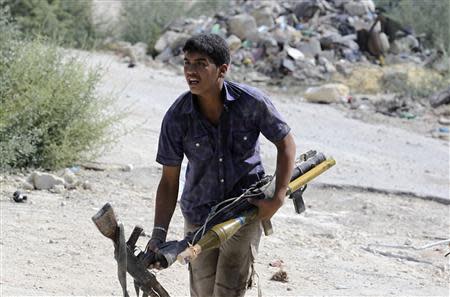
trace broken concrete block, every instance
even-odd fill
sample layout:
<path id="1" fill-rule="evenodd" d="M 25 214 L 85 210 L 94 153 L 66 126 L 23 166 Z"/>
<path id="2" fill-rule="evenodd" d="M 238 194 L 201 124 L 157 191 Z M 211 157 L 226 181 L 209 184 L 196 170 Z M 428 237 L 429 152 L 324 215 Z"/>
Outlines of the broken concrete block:
<path id="1" fill-rule="evenodd" d="M 375 6 L 372 0 L 365 0 L 361 1 L 351 1 L 344 4 L 344 8 L 347 13 L 352 16 L 363 16 L 371 12 L 373 13 L 375 10 Z"/>
<path id="2" fill-rule="evenodd" d="M 76 176 L 75 175 L 70 169 L 66 168 L 63 173 L 62 177 L 67 185 L 76 185 L 78 181 Z"/>
<path id="3" fill-rule="evenodd" d="M 254 10 L 251 15 L 253 16 L 256 22 L 257 26 L 257 27 L 264 26 L 268 26 L 266 27 L 271 28 L 275 25 L 273 17 L 273 13 L 271 9 L 268 7 L 261 7 L 261 8 Z"/>
<path id="4" fill-rule="evenodd" d="M 34 190 L 34 185 L 26 181 L 23 181 L 22 184 L 22 189 L 27 190 Z"/>
<path id="5" fill-rule="evenodd" d="M 189 35 L 185 33 L 180 33 L 171 31 L 167 31 L 158 39 L 154 47 L 155 51 L 159 53 L 163 52 L 166 48 L 169 48 L 173 50 L 184 45 L 184 44 L 190 36 L 191 35 Z"/>
<path id="6" fill-rule="evenodd" d="M 450 86 L 449 88 L 442 90 L 436 93 L 430 97 L 430 103 L 432 107 L 437 107 L 444 104 L 449 104 L 450 102 Z"/>
<path id="7" fill-rule="evenodd" d="M 283 59 L 282 64 L 283 67 L 292 72 L 294 72 L 296 68 L 295 64 L 294 63 L 291 59 L 285 58 L 287 59 Z"/>
<path id="8" fill-rule="evenodd" d="M 321 45 L 319 39 L 315 38 L 311 38 L 309 41 L 301 43 L 299 47 L 298 45 L 298 49 L 305 55 L 309 57 L 315 57 L 315 56 L 320 54 L 322 50 L 321 47 Z"/>
<path id="9" fill-rule="evenodd" d="M 257 32 L 258 34 L 256 22 L 253 16 L 246 14 L 240 14 L 232 17 L 228 20 L 229 32 L 235 35 L 243 40 L 248 39 L 246 40 L 257 41 Z"/>
<path id="10" fill-rule="evenodd" d="M 287 46 L 285 46 L 285 49 L 289 57 L 290 56 L 292 59 L 297 60 L 303 60 L 305 57 L 305 55 L 299 50 L 298 49 Z"/>
<path id="11" fill-rule="evenodd" d="M 230 35 L 226 40 L 228 46 L 231 52 L 233 52 L 240 48 L 242 44 L 241 38 L 240 40 L 236 35 Z"/>
<path id="12" fill-rule="evenodd" d="M 31 178 L 33 182 L 34 188 L 40 190 L 47 190 L 52 188 L 56 185 L 64 185 L 65 183 L 64 179 L 59 177 L 52 174 L 35 171 L 31 174 Z"/>
<path id="13" fill-rule="evenodd" d="M 317 87 L 311 87 L 307 89 L 304 95 L 305 99 L 310 102 L 321 103 L 337 103 L 348 97 L 349 93 L 349 89 L 346 85 L 340 84 L 327 84 Z"/>

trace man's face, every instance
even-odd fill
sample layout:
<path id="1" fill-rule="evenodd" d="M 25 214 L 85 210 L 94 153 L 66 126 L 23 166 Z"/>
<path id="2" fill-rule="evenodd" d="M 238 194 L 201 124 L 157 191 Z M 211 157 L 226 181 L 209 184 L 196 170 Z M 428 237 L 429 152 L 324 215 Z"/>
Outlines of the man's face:
<path id="1" fill-rule="evenodd" d="M 185 78 L 192 94 L 199 95 L 206 95 L 208 94 L 217 87 L 220 87 L 219 79 L 223 78 L 224 72 L 222 75 L 224 65 L 226 70 L 226 64 L 219 67 L 215 65 L 213 61 L 206 55 L 194 52 L 186 52 L 184 60 L 184 70 Z"/>

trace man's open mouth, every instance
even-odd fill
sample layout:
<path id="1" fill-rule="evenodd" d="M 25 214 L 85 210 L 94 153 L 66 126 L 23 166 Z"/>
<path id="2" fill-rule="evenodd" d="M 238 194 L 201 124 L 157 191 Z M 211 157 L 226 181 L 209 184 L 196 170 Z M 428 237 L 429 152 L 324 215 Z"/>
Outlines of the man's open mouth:
<path id="1" fill-rule="evenodd" d="M 194 86 L 198 84 L 199 82 L 199 80 L 197 79 L 188 79 L 188 83 L 190 86 Z"/>

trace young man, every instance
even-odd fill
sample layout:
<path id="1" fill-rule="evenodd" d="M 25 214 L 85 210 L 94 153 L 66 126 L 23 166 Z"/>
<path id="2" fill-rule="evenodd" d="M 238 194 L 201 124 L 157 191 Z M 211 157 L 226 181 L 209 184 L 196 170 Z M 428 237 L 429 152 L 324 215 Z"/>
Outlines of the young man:
<path id="1" fill-rule="evenodd" d="M 185 154 L 188 159 L 185 184 L 180 202 L 182 212 L 185 219 L 185 232 L 192 231 L 203 224 L 211 208 L 224 199 L 237 196 L 264 175 L 264 171 L 259 153 L 258 137 L 260 133 L 274 143 L 277 149 L 276 189 L 273 199 L 253 202 L 258 208 L 258 219 L 263 220 L 270 219 L 283 203 L 287 186 L 293 170 L 295 155 L 295 145 L 288 126 L 283 120 L 270 101 L 261 91 L 247 86 L 224 80 L 230 64 L 230 54 L 226 43 L 219 35 L 209 34 L 202 34 L 189 38 L 184 47 L 184 73 L 190 91 L 181 95 L 170 108 L 163 119 L 156 161 L 163 165 L 162 177 L 157 190 L 155 210 L 154 229 L 147 248 L 156 251 L 159 245 L 165 241 L 168 229 L 177 201 L 181 163 Z M 252 266 L 261 235 L 260 220 L 244 226 L 231 238 L 218 249 L 203 252 L 189 266 L 191 296 L 206 297 L 223 297 L 243 296 L 250 278 Z"/>

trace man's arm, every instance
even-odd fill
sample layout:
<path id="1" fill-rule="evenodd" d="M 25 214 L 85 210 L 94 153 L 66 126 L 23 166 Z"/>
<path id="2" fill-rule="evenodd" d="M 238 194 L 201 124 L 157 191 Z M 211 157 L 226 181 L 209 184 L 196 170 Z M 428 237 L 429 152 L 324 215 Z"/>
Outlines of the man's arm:
<path id="1" fill-rule="evenodd" d="M 155 251 L 158 245 L 166 240 L 167 232 L 170 222 L 176 206 L 178 193 L 180 170 L 181 166 L 163 166 L 162 176 L 157 189 L 155 205 L 154 230 L 153 228 L 152 239 L 148 242 L 147 248 Z"/>
<path id="2" fill-rule="evenodd" d="M 294 140 L 290 132 L 281 140 L 275 143 L 274 143 L 277 149 L 276 183 L 274 196 L 272 199 L 258 200 L 251 201 L 258 207 L 258 217 L 262 220 L 269 220 L 283 204 L 286 196 L 286 191 L 294 168 L 296 148 Z"/>

